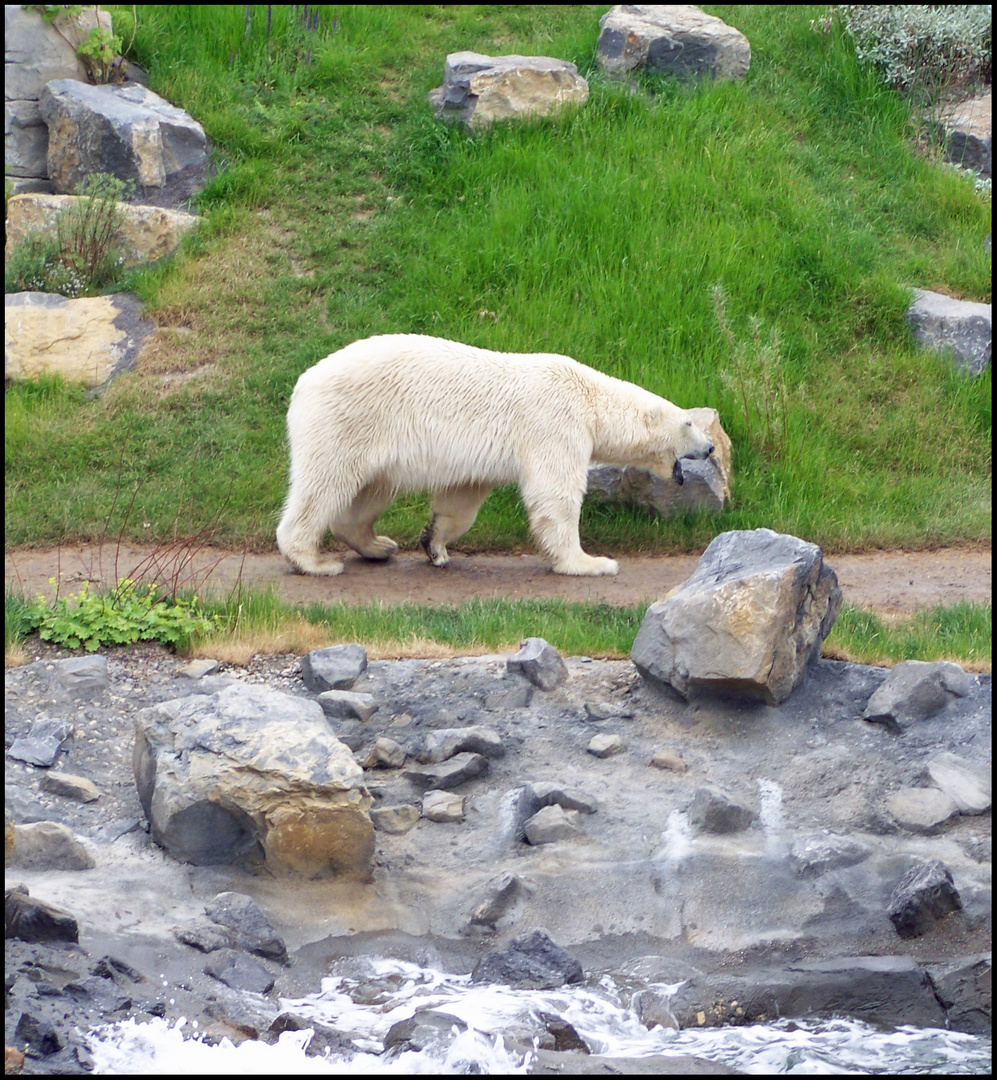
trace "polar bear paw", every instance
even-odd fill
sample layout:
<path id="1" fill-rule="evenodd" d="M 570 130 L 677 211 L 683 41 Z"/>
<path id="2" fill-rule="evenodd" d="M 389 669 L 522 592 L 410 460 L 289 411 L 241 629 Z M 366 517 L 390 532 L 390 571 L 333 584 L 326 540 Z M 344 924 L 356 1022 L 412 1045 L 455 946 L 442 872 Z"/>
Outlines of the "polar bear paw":
<path id="1" fill-rule="evenodd" d="M 574 576 L 613 576 L 618 574 L 618 562 L 608 558 L 591 556 L 581 553 L 573 558 L 556 562 L 552 568 L 555 573 Z"/>

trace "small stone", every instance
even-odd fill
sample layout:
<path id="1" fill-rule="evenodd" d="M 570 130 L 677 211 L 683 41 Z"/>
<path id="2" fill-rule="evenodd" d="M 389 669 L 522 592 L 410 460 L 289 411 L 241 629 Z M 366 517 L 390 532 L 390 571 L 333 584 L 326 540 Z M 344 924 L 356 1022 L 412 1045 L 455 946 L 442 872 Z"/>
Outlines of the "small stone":
<path id="1" fill-rule="evenodd" d="M 582 813 L 589 814 L 595 813 L 599 806 L 595 799 L 576 789 L 568 789 L 558 784 L 547 782 L 537 782 L 531 786 L 539 807 L 557 805 L 566 810 L 576 810 Z"/>
<path id="2" fill-rule="evenodd" d="M 720 791 L 707 787 L 699 787 L 696 791 L 688 813 L 689 820 L 696 831 L 724 835 L 746 830 L 758 816 L 753 809 L 739 804 Z"/>
<path id="3" fill-rule="evenodd" d="M 507 660 L 507 667 L 509 671 L 523 674 L 532 683 L 543 691 L 550 691 L 563 684 L 568 679 L 568 670 L 557 650 L 542 638 L 529 638 L 521 642 L 521 649 Z"/>
<path id="4" fill-rule="evenodd" d="M 286 946 L 280 935 L 271 924 L 264 913 L 251 897 L 237 892 L 227 891 L 218 894 L 205 908 L 205 913 L 214 923 L 233 932 L 238 946 L 257 954 L 286 964 L 288 957 Z"/>
<path id="5" fill-rule="evenodd" d="M 397 835 L 406 833 L 414 827 L 421 815 L 419 806 L 407 804 L 398 806 L 374 808 L 370 812 L 370 816 L 376 830 Z"/>
<path id="6" fill-rule="evenodd" d="M 533 893 L 534 887 L 526 882 L 517 875 L 507 873 L 487 885 L 487 896 L 475 905 L 469 923 L 469 929 L 473 932 L 493 932 L 514 922 L 518 911 L 526 898 Z"/>
<path id="7" fill-rule="evenodd" d="M 313 692 L 319 693 L 331 690 L 349 690 L 367 667 L 367 652 L 360 644 L 351 644 L 310 651 L 301 661 L 301 673 L 306 686 Z"/>
<path id="8" fill-rule="evenodd" d="M 659 750 L 654 753 L 651 758 L 649 764 L 654 767 L 662 770 L 671 771 L 682 773 L 688 770 L 688 765 L 681 756 L 673 751 L 667 750 Z"/>
<path id="9" fill-rule="evenodd" d="M 931 759 L 927 766 L 927 777 L 946 795 L 954 801 L 960 813 L 967 815 L 979 815 L 988 812 L 992 805 L 992 769 L 968 761 L 952 753 L 942 753 Z"/>
<path id="10" fill-rule="evenodd" d="M 443 823 L 458 823 L 463 821 L 465 816 L 465 797 L 447 791 L 435 790 L 426 793 L 423 798 L 422 809 L 422 815 L 432 821 Z"/>
<path id="11" fill-rule="evenodd" d="M 31 1049 L 39 1055 L 46 1057 L 56 1053 L 64 1047 L 65 1041 L 49 1021 L 37 1017 L 24 1011 L 19 1019 L 15 1032 L 15 1037 L 30 1045 Z"/>
<path id="12" fill-rule="evenodd" d="M 584 973 L 580 963 L 552 941 L 544 930 L 535 930 L 530 934 L 512 941 L 506 949 L 486 954 L 472 970 L 472 982 L 502 983 L 522 988 L 555 989 L 565 984 L 583 981 Z"/>
<path id="13" fill-rule="evenodd" d="M 828 871 L 857 864 L 869 856 L 872 849 L 867 845 L 850 838 L 830 835 L 822 835 L 794 840 L 791 846 L 789 858 L 790 866 L 798 876 L 807 878 L 819 876 Z"/>
<path id="14" fill-rule="evenodd" d="M 432 765 L 411 766 L 402 773 L 403 777 L 419 788 L 451 789 L 477 776 L 488 772 L 488 760 L 480 754 L 462 753 L 440 764 Z"/>
<path id="15" fill-rule="evenodd" d="M 633 710 L 617 704 L 598 702 L 584 704 L 586 719 L 593 722 L 598 722 L 610 719 L 632 719 L 635 714 Z"/>
<path id="16" fill-rule="evenodd" d="M 890 815 L 903 827 L 911 831 L 931 835 L 941 832 L 945 824 L 958 815 L 958 807 L 954 800 L 943 792 L 935 788 L 903 788 L 891 795 L 886 801 L 886 807 Z"/>
<path id="17" fill-rule="evenodd" d="M 233 989 L 265 994 L 273 988 L 275 980 L 268 970 L 243 952 L 229 949 L 221 949 L 215 952 L 203 968 L 204 972 Z"/>
<path id="18" fill-rule="evenodd" d="M 93 868 L 97 863 L 88 850 L 78 841 L 68 827 L 57 822 L 45 821 L 18 825 L 10 863 L 27 869 L 42 870 L 85 870 Z"/>
<path id="19" fill-rule="evenodd" d="M 971 681 L 962 668 L 951 662 L 905 661 L 895 666 L 877 690 L 871 695 L 863 716 L 865 720 L 884 724 L 896 731 L 902 731 L 913 723 L 933 716 L 954 699 L 964 697 L 969 693 Z"/>
<path id="20" fill-rule="evenodd" d="M 41 767 L 50 767 L 55 761 L 63 744 L 73 733 L 73 726 L 65 721 L 44 717 L 34 722 L 27 737 L 16 738 L 7 751 L 7 756 Z"/>
<path id="21" fill-rule="evenodd" d="M 362 764 L 364 769 L 381 768 L 401 768 L 404 764 L 406 756 L 405 750 L 399 743 L 385 736 L 381 736 L 377 740 Z"/>
<path id="22" fill-rule="evenodd" d="M 234 934 L 220 926 L 203 922 L 175 928 L 173 934 L 176 940 L 198 950 L 203 953 L 209 953 L 224 948 L 233 948 L 236 944 Z"/>
<path id="23" fill-rule="evenodd" d="M 953 911 L 960 910 L 963 904 L 954 884 L 951 872 L 939 860 L 932 860 L 911 868 L 901 879 L 893 893 L 889 907 L 889 916 L 901 938 L 909 938 L 923 935 L 941 918 Z"/>
<path id="24" fill-rule="evenodd" d="M 490 758 L 497 758 L 504 755 L 505 751 L 500 735 L 491 729 L 479 726 L 470 726 L 463 728 L 438 729 L 429 733 L 425 741 L 424 749 L 417 755 L 420 761 L 427 763 L 439 763 L 461 752 L 477 753 Z"/>
<path id="25" fill-rule="evenodd" d="M 335 719 L 351 719 L 355 718 L 365 722 L 381 708 L 372 695 L 365 693 L 358 693 L 342 690 L 329 690 L 319 694 L 317 700 L 327 717 Z"/>
<path id="26" fill-rule="evenodd" d="M 566 810 L 559 806 L 553 805 L 544 807 L 526 822 L 524 830 L 526 839 L 529 844 L 536 846 L 574 837 L 578 834 L 578 811 Z"/>
<path id="27" fill-rule="evenodd" d="M 216 660 L 205 658 L 201 658 L 193 660 L 179 669 L 178 675 L 193 680 L 199 680 L 207 676 L 215 674 L 220 668 L 220 663 Z"/>
<path id="28" fill-rule="evenodd" d="M 617 734 L 600 734 L 593 737 L 586 748 L 588 752 L 599 758 L 607 758 L 623 750 L 624 744 L 622 737 Z"/>
<path id="29" fill-rule="evenodd" d="M 51 771 L 45 774 L 40 781 L 39 787 L 43 791 L 85 803 L 93 802 L 99 799 L 100 793 L 93 782 L 88 779 L 69 774 Z"/>

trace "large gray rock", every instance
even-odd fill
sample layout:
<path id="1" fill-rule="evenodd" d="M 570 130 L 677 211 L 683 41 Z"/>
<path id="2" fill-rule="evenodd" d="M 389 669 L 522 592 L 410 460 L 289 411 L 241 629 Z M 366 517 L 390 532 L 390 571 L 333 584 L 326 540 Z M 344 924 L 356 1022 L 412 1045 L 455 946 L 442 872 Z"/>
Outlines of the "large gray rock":
<path id="1" fill-rule="evenodd" d="M 601 31 L 597 48 L 597 61 L 608 74 L 625 75 L 638 68 L 652 72 L 686 79 L 701 76 L 722 79 L 744 77 L 750 65 L 751 49 L 744 35 L 718 18 L 705 14 L 700 8 L 689 5 L 617 5 L 600 19 Z"/>
<path id="2" fill-rule="evenodd" d="M 720 511 L 729 497 L 731 470 L 731 441 L 721 425 L 717 411 L 710 408 L 696 408 L 688 410 L 694 421 L 710 438 L 714 445 L 714 453 L 704 461 L 686 460 L 680 462 L 680 474 L 657 475 L 635 466 L 596 465 L 588 469 L 587 494 L 644 508 L 664 517 L 695 510 Z"/>
<path id="3" fill-rule="evenodd" d="M 412 766 L 403 771 L 402 776 L 420 790 L 436 789 L 447 790 L 454 788 L 475 777 L 488 773 L 488 760 L 481 753 L 457 753 L 442 763 Z"/>
<path id="4" fill-rule="evenodd" d="M 894 667 L 884 681 L 870 697 L 863 715 L 866 720 L 883 724 L 897 731 L 905 729 L 915 722 L 926 719 L 938 712 L 955 699 L 965 697 L 969 692 L 972 681 L 959 665 L 949 662 L 904 661 Z"/>
<path id="5" fill-rule="evenodd" d="M 6 295 L 5 300 L 5 378 L 10 379 L 30 379 L 47 374 L 58 374 L 70 382 L 80 382 L 92 389 L 102 388 L 115 376 L 135 367 L 143 341 L 155 328 L 152 322 L 141 317 L 142 302 L 136 297 L 125 293 L 74 299 L 48 293 L 23 292 Z"/>
<path id="6" fill-rule="evenodd" d="M 363 785 L 363 772 L 348 749 L 330 731 L 320 707 L 315 702 L 260 686 L 233 684 L 216 693 L 171 700 L 143 710 L 137 715 L 134 771 L 139 797 L 151 826 L 152 838 L 178 859 L 200 865 L 256 861 L 261 854 L 271 872 L 312 878 L 337 875 L 366 879 L 373 853 L 373 828 L 368 813 L 372 800 Z"/>
<path id="7" fill-rule="evenodd" d="M 546 115 L 568 104 L 583 105 L 588 97 L 588 85 L 573 63 L 548 57 L 526 57 L 515 55 L 493 57 L 468 51 L 449 54 L 446 60 L 443 85 L 430 92 L 429 99 L 439 117 L 459 121 L 474 129 L 487 127 L 496 120 Z"/>
<path id="8" fill-rule="evenodd" d="M 961 910 L 963 903 L 955 886 L 951 871 L 938 860 L 931 860 L 914 866 L 901 878 L 894 891 L 889 904 L 888 914 L 900 937 L 907 938 L 921 936 L 929 931 L 936 921 L 954 911 Z"/>
<path id="9" fill-rule="evenodd" d="M 927 290 L 914 289 L 914 299 L 906 314 L 906 320 L 917 342 L 925 348 L 950 353 L 954 366 L 970 375 L 977 375 L 991 363 L 992 343 L 992 305 L 956 299 Z"/>
<path id="10" fill-rule="evenodd" d="M 142 86 L 92 86 L 66 79 L 51 81 L 42 90 L 39 101 L 41 114 L 49 128 L 48 173 L 56 193 L 69 194 L 90 174 L 103 171 L 134 184 L 136 200 L 158 206 L 179 206 L 202 188 L 206 180 L 208 145 L 202 126 L 182 110 Z"/>
<path id="11" fill-rule="evenodd" d="M 47 170 L 48 130 L 39 110 L 39 96 L 44 85 L 52 80 L 69 79 L 88 82 L 86 66 L 76 54 L 76 46 L 97 26 L 109 31 L 111 27 L 111 15 L 94 7 L 77 8 L 75 12 L 65 7 L 51 23 L 44 20 L 40 12 L 31 6 L 5 5 L 5 173 L 14 180 L 15 190 L 51 190 Z"/>
<path id="12" fill-rule="evenodd" d="M 808 667 L 819 659 L 821 645 L 840 611 L 842 595 L 834 571 L 825 564 L 818 546 L 768 529 L 722 533 L 709 545 L 692 576 L 665 599 L 649 607 L 631 650 L 631 658 L 643 677 L 654 685 L 671 687 L 687 698 L 702 694 L 730 696 L 779 704 L 803 681 Z"/>

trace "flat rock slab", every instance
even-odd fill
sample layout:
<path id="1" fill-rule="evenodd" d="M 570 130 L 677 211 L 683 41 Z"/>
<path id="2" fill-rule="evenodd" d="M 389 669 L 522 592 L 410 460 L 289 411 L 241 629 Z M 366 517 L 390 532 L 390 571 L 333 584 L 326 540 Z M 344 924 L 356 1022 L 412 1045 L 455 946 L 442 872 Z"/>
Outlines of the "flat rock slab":
<path id="1" fill-rule="evenodd" d="M 497 120 L 547 115 L 569 104 L 582 105 L 588 98 L 588 85 L 573 63 L 548 57 L 527 57 L 512 55 L 493 57 L 468 51 L 449 54 L 446 60 L 443 85 L 430 92 L 429 99 L 440 118 L 460 121 L 473 129 L 486 128 Z"/>
<path id="2" fill-rule="evenodd" d="M 449 790 L 488 772 L 488 759 L 478 753 L 460 753 L 442 763 L 431 765 L 411 766 L 403 771 L 402 776 L 418 788 Z"/>
<path id="3" fill-rule="evenodd" d="M 597 48 L 597 62 L 608 74 L 625 75 L 637 69 L 685 79 L 703 76 L 718 79 L 741 78 L 748 72 L 751 56 L 750 46 L 744 35 L 718 18 L 706 14 L 700 8 L 689 5 L 617 5 L 600 19 L 600 35 Z"/>
<path id="4" fill-rule="evenodd" d="M 959 814 L 958 805 L 949 795 L 933 787 L 924 787 L 918 788 L 906 787 L 890 795 L 886 801 L 887 811 L 898 824 L 911 831 L 931 835 L 942 832 L 946 824 Z"/>

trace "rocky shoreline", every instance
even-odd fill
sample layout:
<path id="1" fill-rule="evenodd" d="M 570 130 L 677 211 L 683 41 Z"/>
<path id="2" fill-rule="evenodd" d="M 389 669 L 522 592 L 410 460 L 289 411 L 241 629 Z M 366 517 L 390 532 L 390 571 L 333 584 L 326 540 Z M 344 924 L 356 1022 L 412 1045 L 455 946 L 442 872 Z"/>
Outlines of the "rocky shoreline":
<path id="1" fill-rule="evenodd" d="M 246 668 L 186 663 L 155 647 L 138 647 L 67 660 L 54 650 L 7 674 L 6 795 L 8 830 L 5 1045 L 25 1053 L 25 1072 L 76 1072 L 91 1066 L 83 1035 L 101 1022 L 187 1016 L 207 1039 L 275 1038 L 282 1026 L 280 1000 L 311 993 L 337 957 L 383 955 L 462 973 L 541 928 L 590 977 L 627 970 L 635 979 L 634 1009 L 647 1026 L 714 1026 L 782 1016 L 848 1015 L 883 1024 L 911 1023 L 977 1032 L 990 1031 L 990 807 L 924 817 L 940 790 L 929 766 L 942 755 L 956 758 L 976 777 L 990 771 L 991 676 L 969 676 L 966 694 L 898 730 L 862 717 L 888 670 L 819 660 L 801 687 L 779 706 L 681 698 L 645 684 L 630 661 L 564 660 L 564 679 L 544 689 L 500 657 L 369 662 L 345 693 L 376 703 L 376 711 L 322 719 L 362 767 L 376 830 L 372 880 L 281 878 L 250 864 L 195 866 L 172 859 L 151 838 L 132 769 L 136 719 L 143 710 L 200 695 L 199 705 L 258 686 L 310 703 L 330 691 L 308 688 L 300 656 L 256 658 Z M 36 899 L 73 916 L 79 940 L 25 941 L 14 932 Z M 551 1024 L 530 1034 L 549 1052 L 535 1071 L 580 1061 L 578 1050 L 560 1049 Z M 903 881 L 934 874 L 926 887 L 910 886 L 917 933 L 903 937 L 890 913 L 903 903 Z M 24 761 L 25 742 L 37 757 L 46 738 L 56 747 L 49 767 Z M 311 1046 L 343 1048 L 343 1036 L 329 1030 Z M 455 769 L 461 756 L 485 762 L 465 776 Z"/>

